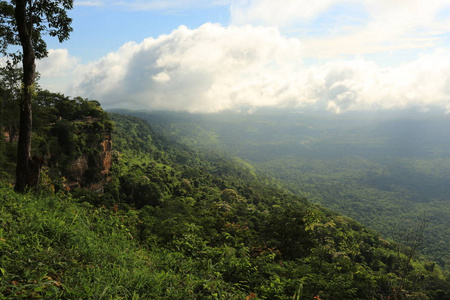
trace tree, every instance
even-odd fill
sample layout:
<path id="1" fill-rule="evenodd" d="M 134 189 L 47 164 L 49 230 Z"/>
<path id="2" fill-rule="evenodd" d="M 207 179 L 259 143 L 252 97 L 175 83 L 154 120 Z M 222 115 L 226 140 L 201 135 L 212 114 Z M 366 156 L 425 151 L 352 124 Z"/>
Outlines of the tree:
<path id="1" fill-rule="evenodd" d="M 32 105 L 32 97 L 36 74 L 35 60 L 45 57 L 47 53 L 47 48 L 43 36 L 48 34 L 53 37 L 57 37 L 60 42 L 67 40 L 71 31 L 71 19 L 67 15 L 67 10 L 73 9 L 73 0 L 12 0 L 8 1 L 0 1 L 0 53 L 9 56 L 16 63 L 21 60 L 23 72 L 20 105 L 20 118 L 15 190 L 22 193 L 26 187 L 32 187 L 37 184 L 42 160 L 31 156 Z M 20 50 L 10 53 L 10 46 L 19 46 Z"/>

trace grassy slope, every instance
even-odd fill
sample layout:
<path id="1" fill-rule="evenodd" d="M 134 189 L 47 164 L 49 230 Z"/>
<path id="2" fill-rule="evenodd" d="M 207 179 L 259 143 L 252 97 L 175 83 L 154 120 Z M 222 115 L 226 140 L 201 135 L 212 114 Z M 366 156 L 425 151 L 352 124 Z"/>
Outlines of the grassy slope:
<path id="1" fill-rule="evenodd" d="M 133 237 L 133 224 L 139 220 L 133 210 L 128 213 L 118 210 L 101 207 L 95 208 L 86 203 L 77 203 L 68 196 L 60 195 L 55 196 L 17 195 L 8 187 L 2 184 L 0 188 L 0 276 L 0 298 L 47 298 L 85 299 L 92 298 L 101 299 L 181 299 L 194 298 L 194 294 L 213 299 L 215 294 L 228 299 L 243 299 L 244 294 L 216 277 L 215 273 L 205 271 L 201 274 L 186 271 L 195 267 L 195 262 L 180 253 L 158 248 L 151 250 L 143 250 Z"/>

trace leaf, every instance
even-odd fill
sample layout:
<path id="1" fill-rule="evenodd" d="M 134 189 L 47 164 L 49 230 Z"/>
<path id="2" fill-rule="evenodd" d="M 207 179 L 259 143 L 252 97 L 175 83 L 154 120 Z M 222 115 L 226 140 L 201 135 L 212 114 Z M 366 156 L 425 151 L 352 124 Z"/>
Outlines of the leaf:
<path id="1" fill-rule="evenodd" d="M 34 290 L 36 292 L 43 292 L 44 290 L 45 289 L 41 286 L 37 286 L 39 287 L 35 287 Z"/>

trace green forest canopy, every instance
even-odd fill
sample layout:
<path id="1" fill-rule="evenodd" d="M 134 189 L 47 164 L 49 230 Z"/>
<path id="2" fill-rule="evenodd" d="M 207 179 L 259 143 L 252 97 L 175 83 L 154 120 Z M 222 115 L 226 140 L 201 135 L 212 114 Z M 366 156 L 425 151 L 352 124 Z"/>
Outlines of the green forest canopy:
<path id="1" fill-rule="evenodd" d="M 415 244 L 421 241 L 422 229 L 420 222 L 413 229 L 410 242 L 399 244 L 383 239 L 377 233 L 355 221 L 310 203 L 307 199 L 279 187 L 279 182 L 249 166 L 216 151 L 201 151 L 162 133 L 158 133 L 143 120 L 120 114 L 105 114 L 96 101 L 79 98 L 72 99 L 44 91 L 37 110 L 48 117 L 48 123 L 42 118 L 42 127 L 36 127 L 34 138 L 43 154 L 48 153 L 47 142 L 56 139 L 66 163 L 89 151 L 84 139 L 76 139 L 70 133 L 82 126 L 85 106 L 90 114 L 98 114 L 97 133 L 113 130 L 114 149 L 111 180 L 102 194 L 84 189 L 66 190 L 57 177 L 42 177 L 45 182 L 37 192 L 20 195 L 13 192 L 7 178 L 3 178 L 0 188 L 0 293 L 3 298 L 64 298 L 199 299 L 384 299 L 450 299 L 450 283 L 448 275 L 433 262 L 420 259 Z M 8 153 L 14 139 L 0 142 L 1 166 L 10 166 Z M 62 171 L 62 163 L 49 166 L 49 173 Z M 60 104 L 69 109 L 57 110 Z"/>
<path id="2" fill-rule="evenodd" d="M 295 194 L 307 196 L 309 200 L 353 218 L 391 238 L 400 239 L 398 233 L 412 227 L 424 216 L 432 218 L 426 232 L 423 252 L 429 258 L 438 262 L 442 266 L 450 266 L 450 209 L 448 196 L 450 192 L 450 116 L 418 113 L 352 114 L 339 115 L 282 111 L 262 111 L 251 114 L 224 113 L 216 115 L 154 112 L 150 113 L 132 113 L 149 121 L 155 129 L 197 148 L 219 150 L 241 158 L 260 172 L 278 179 L 287 188 Z"/>

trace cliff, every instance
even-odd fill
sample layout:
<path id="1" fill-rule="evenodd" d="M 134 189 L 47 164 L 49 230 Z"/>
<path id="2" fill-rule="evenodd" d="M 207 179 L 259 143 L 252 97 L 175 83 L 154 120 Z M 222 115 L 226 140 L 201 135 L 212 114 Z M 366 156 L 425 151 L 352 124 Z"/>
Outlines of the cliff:
<path id="1" fill-rule="evenodd" d="M 113 124 L 110 120 L 109 115 L 103 110 L 98 102 L 81 98 L 71 99 L 60 94 L 51 93 L 47 91 L 39 91 L 34 101 L 33 114 L 32 155 L 39 164 L 36 174 L 36 186 L 40 180 L 41 183 L 57 190 L 66 189 L 85 188 L 99 192 L 103 192 L 103 188 L 111 179 L 110 173 L 112 157 L 111 153 L 112 147 L 112 137 Z M 15 118 L 0 120 L 0 167 L 7 172 L 8 180 L 13 181 L 15 165 L 18 133 Z M 14 115 L 15 111 L 5 110 L 4 115 Z M 40 178 L 41 168 L 44 173 Z"/>
<path id="2" fill-rule="evenodd" d="M 111 180 L 112 152 L 112 140 L 110 132 L 105 132 L 102 140 L 90 146 L 98 151 L 93 151 L 93 153 L 86 153 L 76 158 L 70 165 L 64 175 L 67 180 L 64 185 L 69 189 L 78 188 L 86 188 L 101 193 L 103 192 L 103 187 Z"/>
<path id="3" fill-rule="evenodd" d="M 49 176 L 56 189 L 62 189 L 71 190 L 75 188 L 86 188 L 101 193 L 103 192 L 103 187 L 111 180 L 112 148 L 112 138 L 113 124 L 110 120 L 109 115 L 103 110 L 98 102 L 79 98 L 72 99 L 60 99 L 47 109 L 53 114 L 52 122 L 47 127 L 46 133 L 47 137 L 45 141 L 41 143 L 41 152 L 47 159 L 47 164 L 49 171 Z"/>

